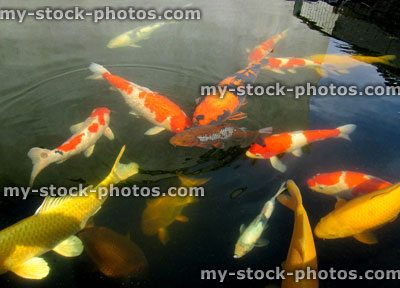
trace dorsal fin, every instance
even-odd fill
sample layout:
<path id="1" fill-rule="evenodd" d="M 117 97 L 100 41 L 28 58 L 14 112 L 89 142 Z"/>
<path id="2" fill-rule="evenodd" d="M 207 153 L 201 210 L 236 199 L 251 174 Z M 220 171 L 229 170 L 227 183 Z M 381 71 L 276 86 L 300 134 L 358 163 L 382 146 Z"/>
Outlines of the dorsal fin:
<path id="1" fill-rule="evenodd" d="M 60 197 L 55 197 L 47 196 L 44 200 L 41 206 L 36 210 L 35 214 L 40 214 L 52 209 L 61 205 L 72 198 L 74 198 L 70 196 Z"/>

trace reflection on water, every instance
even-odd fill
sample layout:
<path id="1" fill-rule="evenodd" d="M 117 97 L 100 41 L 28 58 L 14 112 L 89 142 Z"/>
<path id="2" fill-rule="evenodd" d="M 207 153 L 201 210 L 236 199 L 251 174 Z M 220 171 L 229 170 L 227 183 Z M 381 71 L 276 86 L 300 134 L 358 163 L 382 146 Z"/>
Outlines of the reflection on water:
<path id="1" fill-rule="evenodd" d="M 284 175 L 270 167 L 269 161 L 249 159 L 245 156 L 246 148 L 235 145 L 220 149 L 204 149 L 196 147 L 175 147 L 168 142 L 172 134 L 165 131 L 153 136 L 143 135 L 153 125 L 144 119 L 133 117 L 119 92 L 110 90 L 108 83 L 86 79 L 91 74 L 87 68 L 91 62 L 103 64 L 114 74 L 164 95 L 178 105 L 188 115 L 193 115 L 201 85 L 214 85 L 248 65 L 248 49 L 252 49 L 270 37 L 288 29 L 286 37 L 277 43 L 271 56 L 276 58 L 293 57 L 302 59 L 316 54 L 378 56 L 395 54 L 399 66 L 398 40 L 382 32 L 367 21 L 336 13 L 337 9 L 325 3 L 304 2 L 299 19 L 293 15 L 294 2 L 277 0 L 241 2 L 224 0 L 195 3 L 202 11 L 202 21 L 188 21 L 162 27 L 152 33 L 150 38 L 140 42 L 141 48 L 127 47 L 108 49 L 107 44 L 113 37 L 152 22 L 106 21 L 96 24 L 89 21 L 59 22 L 26 20 L 23 24 L 3 20 L 0 38 L 0 129 L 2 133 L 0 144 L 0 186 L 28 186 L 32 165 L 27 153 L 31 147 L 55 148 L 71 136 L 69 126 L 83 121 L 96 107 L 108 107 L 111 112 L 110 127 L 114 133 L 115 141 L 100 138 L 90 159 L 80 155 L 42 171 L 35 185 L 73 186 L 79 183 L 97 183 L 104 178 L 121 146 L 126 145 L 125 162 L 135 161 L 141 169 L 134 179 L 124 180 L 125 184 L 165 186 L 179 185 L 176 174 L 212 178 L 205 186 L 206 196 L 185 208 L 184 213 L 190 220 L 186 223 L 173 223 L 168 228 L 170 240 L 165 247 L 157 238 L 144 235 L 141 230 L 141 216 L 147 206 L 146 199 L 111 197 L 96 216 L 96 223 L 121 235 L 131 234 L 131 240 L 142 249 L 149 266 L 146 279 L 129 278 L 109 279 L 96 270 L 88 255 L 71 259 L 48 253 L 43 256 L 52 268 L 49 276 L 39 282 L 26 281 L 10 273 L 0 276 L 0 287 L 82 287 L 92 285 L 119 287 L 165 287 L 165 283 L 177 287 L 219 287 L 218 281 L 200 280 L 200 269 L 275 269 L 286 258 L 292 232 L 293 216 L 288 209 L 277 204 L 267 232 L 270 246 L 254 250 L 240 260 L 231 258 L 241 223 L 250 223 L 284 179 L 294 179 L 302 192 L 303 202 L 313 228 L 320 218 L 332 210 L 335 200 L 307 189 L 306 180 L 317 174 L 338 171 L 358 171 L 393 182 L 398 182 L 399 152 L 397 145 L 400 135 L 395 123 L 400 119 L 398 97 L 349 97 L 333 96 L 305 97 L 295 100 L 292 92 L 285 96 L 248 96 L 246 105 L 240 109 L 249 116 L 233 123 L 252 131 L 271 126 L 276 133 L 313 129 L 331 129 L 350 123 L 358 125 L 351 142 L 333 140 L 316 143 L 300 159 L 288 154 L 283 160 L 288 167 Z M 400 232 L 395 224 L 389 224 L 376 232 L 380 244 L 369 246 L 357 243 L 350 238 L 324 241 L 315 237 L 319 269 L 399 269 L 397 253 Z M 264 85 L 279 82 L 290 87 L 307 82 L 323 85 L 338 83 L 361 86 L 372 84 L 399 83 L 399 68 L 369 61 L 323 77 L 314 69 L 299 67 L 293 72 L 276 73 L 270 69 L 261 71 L 256 82 Z M 0 222 L 2 229 L 33 214 L 42 201 L 33 194 L 27 200 L 0 196 Z M 238 284 L 256 287 L 281 283 L 264 281 Z M 106 1 L 84 1 L 87 7 L 107 5 Z M 335 287 L 336 282 L 327 280 L 320 283 L 320 287 Z M 182 7 L 188 2 L 175 0 L 167 6 Z M 362 35 L 352 29 L 350 34 L 346 27 L 363 27 Z M 147 1 L 136 1 L 135 6 L 148 7 Z M 112 5 L 124 7 L 127 1 L 114 1 Z M 226 285 L 233 286 L 239 283 L 231 277 Z M 367 287 L 377 287 L 373 281 L 362 283 Z M 14 5 L 25 8 L 24 1 L 16 1 Z M 167 5 L 161 2 L 154 6 L 162 8 Z M 323 7 L 323 13 L 310 4 Z M 48 5 L 43 0 L 34 5 Z M 395 283 L 389 282 L 387 287 L 396 287 Z M 344 286 L 353 284 L 343 281 Z"/>

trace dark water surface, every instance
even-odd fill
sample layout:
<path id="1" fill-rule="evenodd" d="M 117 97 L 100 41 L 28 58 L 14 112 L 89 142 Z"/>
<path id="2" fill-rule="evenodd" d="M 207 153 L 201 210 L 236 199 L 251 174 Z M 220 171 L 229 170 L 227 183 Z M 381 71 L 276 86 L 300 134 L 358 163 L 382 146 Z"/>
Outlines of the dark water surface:
<path id="1" fill-rule="evenodd" d="M 128 115 L 129 109 L 118 92 L 110 91 L 108 83 L 84 79 L 91 74 L 87 68 L 92 61 L 104 65 L 113 73 L 166 96 L 178 104 L 189 116 L 193 113 L 202 84 L 214 84 L 248 65 L 246 48 L 253 47 L 288 28 L 288 36 L 276 45 L 273 57 L 304 57 L 316 54 L 361 54 L 379 56 L 387 52 L 378 53 L 328 36 L 305 21 L 292 15 L 294 2 L 278 1 L 194 1 L 192 6 L 202 10 L 202 19 L 167 26 L 141 43 L 142 48 L 106 49 L 108 41 L 119 34 L 150 22 L 124 21 L 105 21 L 96 24 L 89 21 L 35 21 L 28 19 L 22 24 L 5 20 L 0 23 L 0 186 L 27 186 L 32 165 L 26 154 L 33 147 L 55 148 L 70 136 L 69 127 L 86 119 L 94 108 L 104 106 L 111 110 L 110 126 L 117 139 L 110 141 L 103 137 L 98 141 L 93 155 L 89 159 L 80 154 L 60 165 L 54 164 L 40 173 L 35 185 L 73 186 L 80 182 L 87 184 L 98 183 L 108 172 L 121 146 L 127 146 L 122 162 L 134 161 L 140 165 L 141 173 L 126 181 L 126 185 L 177 185 L 176 172 L 212 178 L 205 186 L 206 196 L 184 209 L 183 214 L 189 218 L 189 223 L 176 222 L 169 227 L 170 242 L 164 247 L 156 237 L 144 236 L 140 226 L 141 215 L 146 205 L 146 198 L 110 198 L 95 217 L 95 223 L 131 237 L 142 249 L 148 260 L 150 273 L 147 279 L 110 279 L 96 271 L 85 254 L 76 258 L 64 258 L 52 252 L 43 255 L 51 268 L 50 276 L 40 281 L 25 280 L 11 273 L 0 275 L 0 287 L 138 287 L 264 287 L 269 284 L 280 285 L 279 281 L 240 281 L 228 277 L 225 284 L 200 279 L 200 269 L 274 269 L 285 261 L 292 231 L 293 213 L 278 203 L 264 236 L 270 241 L 269 246 L 255 249 L 241 259 L 233 259 L 234 246 L 239 236 L 239 225 L 250 223 L 284 180 L 293 179 L 299 185 L 312 227 L 334 207 L 335 199 L 309 191 L 305 180 L 317 173 L 344 170 L 359 171 L 395 182 L 399 180 L 400 158 L 399 139 L 400 101 L 398 96 L 378 97 L 322 96 L 295 100 L 292 94 L 282 97 L 248 97 L 248 104 L 242 109 L 249 117 L 233 123 L 253 130 L 272 125 L 277 132 L 313 129 L 328 129 L 351 123 L 358 125 L 350 143 L 337 138 L 313 144 L 310 153 L 298 159 L 289 154 L 282 159 L 289 167 L 284 175 L 272 168 L 268 161 L 246 159 L 245 149 L 234 147 L 224 150 L 176 147 L 169 144 L 170 132 L 145 137 L 144 132 L 152 126 L 148 121 Z M 372 246 L 364 245 L 350 238 L 335 240 L 315 240 L 320 269 L 400 269 L 400 231 L 398 220 L 376 231 L 380 243 Z M 379 65 L 375 66 L 366 64 L 351 69 L 349 74 L 331 75 L 323 79 L 312 69 L 298 69 L 297 73 L 282 75 L 263 70 L 256 81 L 263 84 L 279 82 L 291 86 L 308 81 L 314 84 L 342 83 L 346 85 L 393 84 L 399 81 L 399 70 Z M 4 228 L 34 213 L 42 200 L 34 195 L 26 200 L 1 197 L 0 210 L 0 225 Z M 188 1 L 150 1 L 113 1 L 113 7 L 155 7 L 160 10 L 166 7 L 183 7 Z M 320 287 L 398 287 L 398 281 L 361 282 L 325 280 L 320 282 Z M 30 8 L 49 5 L 50 1 L 36 1 L 35 7 L 16 0 L 6 4 L 13 7 Z M 81 1 L 80 6 L 90 8 L 108 5 L 109 1 Z M 245 186 L 245 192 L 231 200 L 230 193 Z M 58 7 L 69 7 L 72 3 L 64 4 L 51 2 Z"/>

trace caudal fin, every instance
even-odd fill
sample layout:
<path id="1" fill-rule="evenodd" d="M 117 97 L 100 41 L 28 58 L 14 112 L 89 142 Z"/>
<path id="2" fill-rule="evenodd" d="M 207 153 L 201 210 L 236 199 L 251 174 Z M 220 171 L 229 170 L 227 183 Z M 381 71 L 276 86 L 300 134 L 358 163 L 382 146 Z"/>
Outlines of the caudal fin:
<path id="1" fill-rule="evenodd" d="M 31 174 L 29 185 L 30 186 L 32 186 L 35 179 L 40 172 L 47 166 L 51 163 L 49 160 L 49 155 L 51 151 L 47 149 L 44 149 L 35 147 L 30 149 L 27 155 L 32 161 L 33 167 Z"/>
<path id="2" fill-rule="evenodd" d="M 109 175 L 109 179 L 112 184 L 116 184 L 138 173 L 139 165 L 133 162 L 132 162 L 128 164 L 124 164 L 120 163 L 119 162 L 125 150 L 125 146 L 123 146 L 119 154 Z"/>
<path id="3" fill-rule="evenodd" d="M 286 181 L 286 186 L 290 196 L 284 194 L 278 195 L 277 200 L 283 205 L 294 211 L 299 205 L 302 205 L 302 199 L 300 191 L 294 181 L 290 180 Z"/>
<path id="4" fill-rule="evenodd" d="M 353 124 L 348 124 L 337 128 L 340 132 L 339 136 L 337 137 L 345 139 L 349 141 L 351 141 L 350 137 L 349 136 L 356 128 L 357 126 Z"/>
<path id="5" fill-rule="evenodd" d="M 106 68 L 99 64 L 95 63 L 91 63 L 89 66 L 89 70 L 94 73 L 90 76 L 86 78 L 88 79 L 99 80 L 103 79 L 103 74 L 106 73 L 110 73 Z"/>
<path id="6" fill-rule="evenodd" d="M 396 67 L 396 65 L 395 65 L 390 61 L 394 61 L 396 58 L 396 56 L 394 55 L 382 55 L 384 56 L 377 57 L 379 63 L 381 63 L 389 66 Z"/>
<path id="7" fill-rule="evenodd" d="M 208 182 L 211 178 L 194 178 L 185 176 L 181 174 L 179 174 L 177 175 L 180 181 L 182 186 L 190 188 L 191 187 L 195 187 L 203 185 Z"/>

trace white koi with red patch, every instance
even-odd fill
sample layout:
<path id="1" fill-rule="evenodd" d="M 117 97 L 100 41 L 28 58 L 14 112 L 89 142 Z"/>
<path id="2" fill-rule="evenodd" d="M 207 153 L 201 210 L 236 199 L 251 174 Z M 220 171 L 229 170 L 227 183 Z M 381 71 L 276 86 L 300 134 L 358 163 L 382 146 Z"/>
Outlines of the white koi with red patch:
<path id="1" fill-rule="evenodd" d="M 307 183 L 309 188 L 316 192 L 332 196 L 349 200 L 359 196 L 385 188 L 392 185 L 392 183 L 373 176 L 361 173 L 349 171 L 340 171 L 336 172 L 318 174 L 308 180 Z"/>
<path id="2" fill-rule="evenodd" d="M 37 175 L 46 167 L 53 163 L 62 163 L 74 155 L 84 152 L 86 157 L 90 157 L 92 153 L 96 142 L 104 134 L 108 139 L 113 140 L 114 136 L 110 128 L 108 127 L 110 119 L 110 112 L 108 108 L 102 107 L 94 110 L 90 116 L 84 122 L 71 126 L 70 130 L 74 134 L 60 146 L 52 150 L 44 149 L 35 147 L 30 149 L 27 156 L 32 160 L 33 166 L 30 181 L 30 186 L 32 186 Z"/>
<path id="3" fill-rule="evenodd" d="M 303 67 L 312 68 L 316 70 L 319 74 L 322 74 L 321 68 L 322 62 L 307 59 L 293 58 L 267 58 L 268 62 L 268 64 L 263 66 L 261 69 L 266 70 L 272 71 L 272 72 L 280 74 L 285 74 L 285 70 L 291 73 L 296 73 L 296 68 Z"/>
<path id="4" fill-rule="evenodd" d="M 124 98 L 125 101 L 133 110 L 132 114 L 142 116 L 156 126 L 148 130 L 145 134 L 148 135 L 154 135 L 166 129 L 175 133 L 182 132 L 184 129 L 192 126 L 191 120 L 186 115 L 177 105 L 165 97 L 144 87 L 128 81 L 121 77 L 111 74 L 107 69 L 100 65 L 95 63 L 93 63 L 88 67 L 94 74 L 88 78 L 95 79 L 103 79 L 109 82 L 113 86 L 117 88 Z"/>

